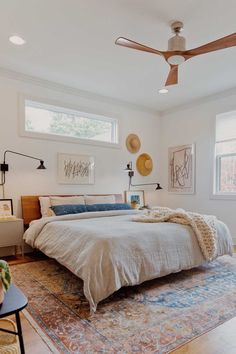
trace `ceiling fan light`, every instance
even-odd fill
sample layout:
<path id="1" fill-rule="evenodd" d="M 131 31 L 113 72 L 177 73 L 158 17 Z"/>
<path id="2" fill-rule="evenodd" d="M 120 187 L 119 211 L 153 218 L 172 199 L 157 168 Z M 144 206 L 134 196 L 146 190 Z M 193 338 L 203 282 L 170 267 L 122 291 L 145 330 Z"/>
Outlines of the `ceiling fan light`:
<path id="1" fill-rule="evenodd" d="M 170 57 L 167 60 L 169 64 L 174 65 L 179 65 L 183 63 L 184 61 L 185 63 L 185 58 L 181 55 L 174 55 Z"/>

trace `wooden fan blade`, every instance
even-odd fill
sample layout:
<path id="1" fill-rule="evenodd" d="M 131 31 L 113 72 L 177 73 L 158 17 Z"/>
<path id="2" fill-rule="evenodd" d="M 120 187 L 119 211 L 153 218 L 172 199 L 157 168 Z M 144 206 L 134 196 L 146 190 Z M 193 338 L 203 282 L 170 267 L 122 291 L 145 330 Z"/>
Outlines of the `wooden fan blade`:
<path id="1" fill-rule="evenodd" d="M 149 47 L 136 42 L 125 38 L 124 37 L 120 37 L 116 39 L 115 44 L 126 47 L 133 49 L 140 50 L 140 51 L 149 52 L 155 54 L 157 54 L 163 56 L 163 52 Z"/>
<path id="2" fill-rule="evenodd" d="M 210 52 L 219 50 L 231 47 L 236 46 L 236 33 L 234 33 L 232 34 L 227 36 L 201 46 L 200 47 L 185 51 L 184 54 L 187 55 L 194 56 L 204 54 Z"/>
<path id="3" fill-rule="evenodd" d="M 166 81 L 165 86 L 174 85 L 178 83 L 178 65 L 170 65 L 170 70 Z"/>

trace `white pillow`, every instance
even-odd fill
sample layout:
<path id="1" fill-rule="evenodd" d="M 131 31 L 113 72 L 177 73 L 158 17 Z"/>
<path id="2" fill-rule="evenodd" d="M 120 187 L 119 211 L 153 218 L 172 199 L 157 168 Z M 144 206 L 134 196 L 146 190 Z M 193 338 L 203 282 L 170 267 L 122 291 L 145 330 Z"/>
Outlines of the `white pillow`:
<path id="1" fill-rule="evenodd" d="M 65 197 L 55 196 L 50 196 L 50 206 L 65 205 L 77 204 L 81 204 L 84 205 L 85 203 L 84 197 L 82 196 L 71 196 Z"/>
<path id="2" fill-rule="evenodd" d="M 39 197 L 40 206 L 41 216 L 43 217 L 54 216 L 55 214 L 52 210 L 51 208 L 50 210 L 51 205 L 50 198 L 48 197 Z"/>
<path id="3" fill-rule="evenodd" d="M 89 205 L 96 204 L 112 204 L 116 203 L 116 200 L 115 195 L 101 196 L 89 196 L 85 195 L 84 197 L 85 201 L 85 204 Z"/>
<path id="4" fill-rule="evenodd" d="M 39 197 L 40 206 L 41 216 L 44 217 L 55 216 L 55 214 L 51 208 L 49 207 L 53 206 L 58 205 L 79 204 L 85 204 L 84 197 L 82 196 L 76 197 L 78 196 L 66 197 L 61 197 L 57 196 L 53 197 L 54 196 L 50 197 Z"/>

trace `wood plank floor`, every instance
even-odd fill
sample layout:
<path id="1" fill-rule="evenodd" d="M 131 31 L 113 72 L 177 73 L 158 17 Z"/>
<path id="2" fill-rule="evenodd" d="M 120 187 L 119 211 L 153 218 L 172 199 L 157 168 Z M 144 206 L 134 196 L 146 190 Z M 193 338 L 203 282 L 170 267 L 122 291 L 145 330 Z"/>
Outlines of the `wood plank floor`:
<path id="1" fill-rule="evenodd" d="M 52 352 L 40 336 L 31 325 L 24 315 L 22 313 L 21 317 L 22 329 L 24 338 L 25 350 L 26 354 L 51 354 Z"/>
<path id="2" fill-rule="evenodd" d="M 177 349 L 172 352 L 172 354 L 232 354 L 236 354 L 236 318 L 232 318 L 234 319 L 228 321 L 205 334 L 197 338 Z"/>
<path id="3" fill-rule="evenodd" d="M 201 336 L 173 351 L 172 350 L 172 354 L 236 354 L 236 317 L 230 320 Z M 50 349 L 31 325 L 25 316 L 23 314 L 21 315 L 22 321 L 22 326 L 24 337 L 25 346 L 26 354 L 48 354 L 52 353 Z M 11 259 L 7 259 L 9 263 L 13 264 L 32 261 L 44 256 L 39 255 L 33 256 L 26 256 L 24 260 L 20 257 Z M 236 246 L 235 251 L 236 253 Z"/>

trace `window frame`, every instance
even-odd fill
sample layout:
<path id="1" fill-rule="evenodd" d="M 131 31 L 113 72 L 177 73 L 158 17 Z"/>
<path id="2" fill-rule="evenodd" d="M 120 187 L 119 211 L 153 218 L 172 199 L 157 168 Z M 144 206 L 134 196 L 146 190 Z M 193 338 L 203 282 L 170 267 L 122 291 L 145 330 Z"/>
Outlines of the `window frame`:
<path id="1" fill-rule="evenodd" d="M 120 119 L 116 118 L 111 118 L 114 114 L 95 113 L 90 109 L 85 108 L 76 106 L 72 104 L 64 103 L 66 104 L 56 101 L 47 99 L 43 99 L 26 95 L 19 94 L 19 132 L 20 136 L 25 137 L 43 140 L 56 141 L 70 143 L 82 144 L 89 145 L 105 147 L 114 148 L 120 148 Z M 114 123 L 112 132 L 113 136 L 116 135 L 117 142 L 109 142 L 92 139 L 82 138 L 73 137 L 56 134 L 46 133 L 39 132 L 27 131 L 25 127 L 25 109 L 26 101 L 31 101 L 35 107 L 44 108 L 48 107 L 49 108 L 53 106 L 54 110 L 59 112 L 66 113 L 80 113 L 87 118 L 100 120 L 107 121 Z"/>
<path id="2" fill-rule="evenodd" d="M 232 156 L 236 157 L 236 152 L 234 153 L 228 153 L 216 155 L 216 170 L 215 177 L 216 183 L 215 187 L 216 191 L 216 194 L 223 195 L 235 195 L 236 197 L 236 192 L 224 192 L 220 191 L 220 187 L 221 173 L 221 162 L 222 158 L 226 157 L 230 157 Z M 235 138 L 234 140 L 236 140 Z"/>
<path id="3" fill-rule="evenodd" d="M 216 147 L 217 143 L 220 143 L 220 141 L 216 141 L 216 133 L 217 117 L 218 115 L 227 114 L 225 115 L 235 111 L 231 111 L 229 112 L 224 112 L 216 114 L 214 121 L 213 130 L 214 137 L 213 137 L 212 141 L 214 145 L 213 162 L 213 167 L 212 172 L 213 170 L 211 181 L 213 181 L 213 188 L 211 188 L 212 193 L 211 191 L 210 199 L 235 200 L 234 201 L 236 200 L 236 193 L 234 192 L 222 192 L 219 190 L 220 172 L 220 158 L 223 156 L 236 155 L 236 153 L 228 153 L 216 155 Z M 229 139 L 229 141 L 235 140 L 236 140 L 236 139 Z"/>

